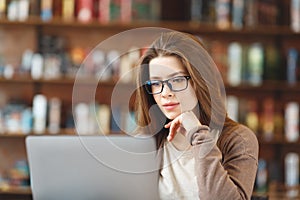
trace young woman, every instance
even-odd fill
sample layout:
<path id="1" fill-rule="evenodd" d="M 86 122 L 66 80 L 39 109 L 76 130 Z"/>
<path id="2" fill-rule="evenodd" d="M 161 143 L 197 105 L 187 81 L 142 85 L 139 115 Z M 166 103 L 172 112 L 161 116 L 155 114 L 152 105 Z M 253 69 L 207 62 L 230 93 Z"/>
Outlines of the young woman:
<path id="1" fill-rule="evenodd" d="M 161 199 L 207 199 L 211 200 L 220 199 L 225 200 L 250 199 L 252 192 L 256 175 L 258 158 L 258 142 L 254 133 L 246 127 L 230 119 L 227 115 L 224 99 L 224 88 L 216 66 L 197 38 L 190 35 L 178 32 L 162 33 L 141 58 L 139 67 L 137 84 L 141 86 L 137 89 L 136 104 L 136 112 L 139 125 L 144 132 L 151 133 L 156 138 L 157 146 L 162 158 L 159 181 L 159 191 Z"/>

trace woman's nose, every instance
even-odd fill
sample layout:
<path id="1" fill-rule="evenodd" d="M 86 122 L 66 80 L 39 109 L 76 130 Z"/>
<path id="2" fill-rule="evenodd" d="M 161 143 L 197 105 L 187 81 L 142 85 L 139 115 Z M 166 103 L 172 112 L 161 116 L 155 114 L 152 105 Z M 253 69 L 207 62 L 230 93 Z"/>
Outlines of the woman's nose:
<path id="1" fill-rule="evenodd" d="M 173 93 L 171 89 L 172 86 L 170 84 L 164 83 L 162 90 L 162 96 L 168 96 L 173 95 Z"/>

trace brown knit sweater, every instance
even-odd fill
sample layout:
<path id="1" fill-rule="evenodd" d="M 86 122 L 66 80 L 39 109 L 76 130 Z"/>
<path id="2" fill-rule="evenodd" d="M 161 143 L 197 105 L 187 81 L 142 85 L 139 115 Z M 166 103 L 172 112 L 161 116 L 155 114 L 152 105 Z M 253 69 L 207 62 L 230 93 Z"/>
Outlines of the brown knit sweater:
<path id="1" fill-rule="evenodd" d="M 193 145 L 192 150 L 195 157 L 195 162 L 197 174 L 197 180 L 199 191 L 199 196 L 201 200 L 215 200 L 219 199 L 226 200 L 250 199 L 252 193 L 256 175 L 258 162 L 258 149 L 259 151 L 258 141 L 254 133 L 248 128 L 242 125 L 232 131 L 224 131 L 218 137 L 216 131 L 211 131 L 204 126 L 200 126 L 199 131 L 187 135 L 188 139 L 191 143 Z"/>

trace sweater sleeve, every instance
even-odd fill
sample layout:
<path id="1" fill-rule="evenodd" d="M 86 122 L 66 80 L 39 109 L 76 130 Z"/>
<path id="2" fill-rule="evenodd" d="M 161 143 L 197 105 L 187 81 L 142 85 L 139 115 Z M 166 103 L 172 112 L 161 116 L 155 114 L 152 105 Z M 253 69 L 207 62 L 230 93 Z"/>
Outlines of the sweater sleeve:
<path id="1" fill-rule="evenodd" d="M 225 133 L 221 136 L 222 140 L 219 146 L 217 146 L 218 132 L 214 130 L 211 130 L 199 127 L 193 134 L 189 133 L 187 136 L 193 146 L 193 151 L 195 158 L 195 166 L 197 177 L 199 196 L 201 200 L 210 199 L 234 200 L 243 199 L 250 199 L 252 193 L 257 170 L 258 154 L 258 142 L 256 137 L 252 131 L 244 126 L 240 125 L 241 126 L 229 134 Z"/>

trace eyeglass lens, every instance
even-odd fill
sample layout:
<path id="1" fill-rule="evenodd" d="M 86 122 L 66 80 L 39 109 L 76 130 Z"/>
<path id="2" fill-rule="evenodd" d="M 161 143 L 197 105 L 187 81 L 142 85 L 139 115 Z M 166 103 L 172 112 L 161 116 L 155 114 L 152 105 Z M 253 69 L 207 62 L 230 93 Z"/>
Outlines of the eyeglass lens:
<path id="1" fill-rule="evenodd" d="M 178 92 L 176 91 L 181 91 L 187 88 L 189 76 L 179 76 L 177 77 L 176 77 L 163 81 L 156 80 L 148 81 L 146 85 L 148 86 L 147 89 L 148 93 L 151 94 L 157 94 L 161 93 L 163 89 L 165 84 L 169 87 L 171 91 Z"/>

